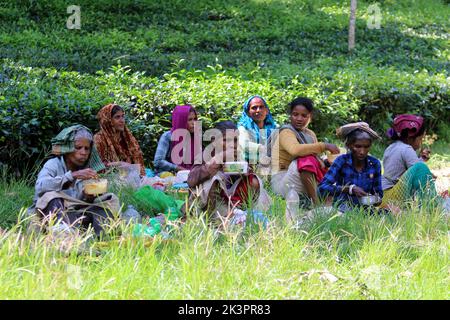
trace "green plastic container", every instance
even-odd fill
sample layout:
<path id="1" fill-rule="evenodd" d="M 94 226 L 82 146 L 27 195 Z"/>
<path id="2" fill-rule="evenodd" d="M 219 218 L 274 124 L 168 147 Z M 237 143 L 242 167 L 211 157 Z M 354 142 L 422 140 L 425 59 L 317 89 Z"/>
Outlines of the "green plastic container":
<path id="1" fill-rule="evenodd" d="M 149 226 L 141 224 L 136 224 L 134 227 L 132 234 L 136 237 L 153 237 L 156 235 L 161 232 L 161 227 L 159 224 L 159 229 L 152 226 Z"/>

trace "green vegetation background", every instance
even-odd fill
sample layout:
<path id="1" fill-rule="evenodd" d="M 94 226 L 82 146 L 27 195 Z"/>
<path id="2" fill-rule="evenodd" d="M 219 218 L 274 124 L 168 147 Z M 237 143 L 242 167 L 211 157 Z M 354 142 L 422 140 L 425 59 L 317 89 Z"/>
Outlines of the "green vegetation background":
<path id="1" fill-rule="evenodd" d="M 426 116 L 432 130 L 442 137 L 448 134 L 449 104 L 449 29 L 450 13 L 448 1 L 428 0 L 378 1 L 381 15 L 381 29 L 369 29 L 366 24 L 370 18 L 369 6 L 373 1 L 358 1 L 356 49 L 350 56 L 347 51 L 349 4 L 345 1 L 320 0 L 246 1 L 226 0 L 196 1 L 154 1 L 134 0 L 112 1 L 76 1 L 81 9 L 81 30 L 66 29 L 67 8 L 73 2 L 60 0 L 30 0 L 8 1 L 1 0 L 0 9 L 0 162 L 16 168 L 31 167 L 48 152 L 50 139 L 63 127 L 78 122 L 97 129 L 96 113 L 101 106 L 114 101 L 127 107 L 130 126 L 140 141 L 147 165 L 151 165 L 157 139 L 170 124 L 170 112 L 176 104 L 191 103 L 199 109 L 205 129 L 215 121 L 231 117 L 237 121 L 246 97 L 255 94 L 264 95 L 279 123 L 286 121 L 286 104 L 298 95 L 313 97 L 318 109 L 312 127 L 322 137 L 334 138 L 334 128 L 346 122 L 361 119 L 367 121 L 382 134 L 387 128 L 394 113 L 415 112 Z"/>
<path id="2" fill-rule="evenodd" d="M 433 170 L 449 166 L 449 7 L 448 1 L 426 0 L 378 0 L 382 15 L 381 29 L 367 29 L 368 6 L 375 1 L 358 1 L 356 50 L 351 56 L 347 52 L 348 1 L 317 0 L 229 1 L 136 1 L 76 0 L 81 7 L 81 30 L 66 29 L 67 7 L 74 1 L 50 0 L 0 1 L 0 163 L 9 165 L 0 174 L 0 299 L 373 299 L 448 299 L 449 269 L 448 217 L 431 203 L 421 206 L 412 202 L 401 216 L 368 216 L 357 210 L 341 217 L 319 213 L 299 231 L 288 228 L 284 220 L 284 201 L 276 196 L 269 217 L 271 228 L 261 231 L 254 226 L 222 232 L 209 227 L 200 219 L 192 218 L 181 228 L 175 227 L 172 241 L 158 239 L 151 243 L 127 237 L 117 237 L 107 243 L 96 243 L 92 252 L 62 254 L 47 235 L 26 236 L 17 220 L 19 212 L 31 204 L 35 176 L 42 160 L 49 150 L 49 140 L 63 127 L 78 121 L 96 129 L 95 114 L 102 105 L 115 101 L 126 106 L 130 125 L 141 143 L 148 165 L 151 161 L 158 137 L 170 124 L 170 111 L 178 103 L 192 103 L 201 111 L 204 128 L 223 118 L 238 119 L 244 100 L 253 93 L 266 97 L 279 124 L 286 120 L 285 106 L 294 96 L 303 95 L 313 98 L 319 110 L 311 126 L 320 137 L 333 139 L 336 126 L 357 119 L 366 120 L 382 134 L 393 115 L 402 112 L 416 112 L 426 116 L 438 140 L 432 145 L 433 155 L 429 163 Z M 379 157 L 383 154 L 383 144 L 377 144 L 370 151 Z M 11 169 L 28 172 L 24 177 L 10 177 Z M 130 200 L 127 190 L 117 193 L 125 204 Z"/>

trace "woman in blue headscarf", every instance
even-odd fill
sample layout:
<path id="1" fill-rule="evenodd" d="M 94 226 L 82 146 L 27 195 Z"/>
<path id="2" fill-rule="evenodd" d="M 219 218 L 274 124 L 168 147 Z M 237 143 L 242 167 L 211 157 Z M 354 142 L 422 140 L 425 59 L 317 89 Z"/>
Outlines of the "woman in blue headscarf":
<path id="1" fill-rule="evenodd" d="M 244 152 L 245 160 L 251 164 L 255 164 L 259 161 L 266 166 L 267 159 L 266 152 L 266 144 L 272 132 L 277 126 L 271 114 L 268 106 L 265 100 L 261 96 L 255 95 L 246 100 L 241 117 L 238 123 L 239 137 L 239 143 L 240 147 Z"/>

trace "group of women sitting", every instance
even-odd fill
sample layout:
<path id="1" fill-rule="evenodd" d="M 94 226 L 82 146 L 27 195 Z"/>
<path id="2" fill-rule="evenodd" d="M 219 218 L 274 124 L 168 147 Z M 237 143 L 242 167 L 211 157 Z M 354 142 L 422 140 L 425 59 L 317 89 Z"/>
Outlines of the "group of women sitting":
<path id="1" fill-rule="evenodd" d="M 347 124 L 337 129 L 337 136 L 343 140 L 348 152 L 340 155 L 331 163 L 320 155 L 326 152 L 339 155 L 340 149 L 334 144 L 319 141 L 315 133 L 309 127 L 314 110 L 313 102 L 307 98 L 297 98 L 288 104 L 289 123 L 277 127 L 266 101 L 261 96 L 252 96 L 244 104 L 242 115 L 237 125 L 231 121 L 221 121 L 213 127 L 222 134 L 223 139 L 214 139 L 212 143 L 215 147 L 210 158 L 203 157 L 195 146 L 194 132 L 199 113 L 190 105 L 179 105 L 172 112 L 172 128 L 160 137 L 154 160 L 155 172 L 190 170 L 187 181 L 193 201 L 198 201 L 198 207 L 218 218 L 229 214 L 234 208 L 245 209 L 250 207 L 262 210 L 269 208 L 271 200 L 260 177 L 269 174 L 272 192 L 284 198 L 291 187 L 301 196 L 304 207 L 316 206 L 325 198 L 331 199 L 343 212 L 359 205 L 358 197 L 373 194 L 382 198 L 381 208 L 399 207 L 413 197 L 423 198 L 426 194 L 435 195 L 434 178 L 424 161 L 428 160 L 430 152 L 426 151 L 417 156 L 425 132 L 424 119 L 418 115 L 397 115 L 387 136 L 393 141 L 385 151 L 383 159 L 384 174 L 380 161 L 369 154 L 372 142 L 381 137 L 364 122 Z M 55 217 L 63 222 L 58 228 L 65 228 L 74 224 L 91 224 L 98 235 L 102 232 L 102 222 L 120 208 L 118 197 L 109 193 L 91 199 L 83 193 L 82 180 L 94 178 L 107 167 L 125 164 L 139 164 L 141 176 L 146 176 L 143 155 L 138 143 L 126 125 L 124 109 L 114 103 L 103 107 L 98 113 L 100 131 L 94 135 L 87 127 L 76 125 L 65 129 L 52 140 L 52 152 L 54 157 L 45 163 L 37 178 L 33 206 L 44 218 Z M 224 161 L 246 160 L 250 169 L 245 174 L 231 175 L 224 171 Z M 189 133 L 183 137 L 176 133 L 179 128 Z"/>

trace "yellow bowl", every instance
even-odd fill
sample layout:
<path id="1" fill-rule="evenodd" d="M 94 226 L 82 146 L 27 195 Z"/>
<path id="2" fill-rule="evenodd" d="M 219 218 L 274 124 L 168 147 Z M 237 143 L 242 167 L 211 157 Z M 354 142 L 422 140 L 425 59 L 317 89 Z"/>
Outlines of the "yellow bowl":
<path id="1" fill-rule="evenodd" d="M 165 171 L 159 174 L 160 178 L 164 179 L 165 178 L 175 176 L 170 172 Z"/>
<path id="2" fill-rule="evenodd" d="M 84 193 L 90 195 L 97 195 L 106 193 L 107 191 L 108 180 L 106 179 L 91 179 L 83 181 Z"/>

